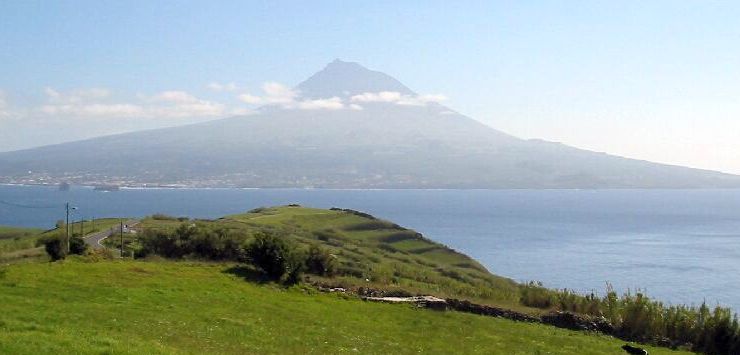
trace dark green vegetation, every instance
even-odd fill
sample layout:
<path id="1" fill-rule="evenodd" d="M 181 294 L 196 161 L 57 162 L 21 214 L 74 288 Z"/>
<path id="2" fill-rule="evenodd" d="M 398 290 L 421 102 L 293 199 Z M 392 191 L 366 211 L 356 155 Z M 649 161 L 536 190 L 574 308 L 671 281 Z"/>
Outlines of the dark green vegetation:
<path id="1" fill-rule="evenodd" d="M 77 255 L 81 255 L 85 254 L 88 248 L 83 238 L 77 234 L 69 236 L 69 240 L 68 241 L 65 234 L 61 230 L 45 235 L 37 239 L 36 246 L 42 246 L 52 262 L 64 259 L 68 255 L 72 254 Z"/>
<path id="2" fill-rule="evenodd" d="M 453 312 L 438 312 L 420 309 L 411 306 L 370 303 L 339 294 L 320 294 L 310 288 L 298 286 L 287 288 L 273 284 L 259 284 L 243 281 L 245 276 L 237 265 L 228 263 L 115 261 L 92 262 L 88 257 L 71 257 L 64 261 L 52 263 L 16 264 L 0 268 L 0 353 L 13 354 L 193 354 L 216 353 L 252 354 L 325 354 L 329 353 L 392 354 L 428 353 L 433 354 L 622 354 L 620 347 L 624 342 L 606 336 L 570 331 L 547 326 Z M 687 353 L 647 347 L 651 355 L 671 354 L 682 355 Z"/>
<path id="3" fill-rule="evenodd" d="M 711 354 L 740 354 L 740 326 L 738 318 L 730 309 L 717 306 L 711 310 L 704 302 L 700 306 L 666 305 L 661 302 L 651 299 L 641 293 L 627 293 L 620 296 L 610 288 L 602 298 L 595 295 L 580 295 L 566 290 L 556 291 L 547 289 L 537 284 L 532 283 L 522 287 L 522 303 L 527 306 L 549 309 L 557 309 L 606 318 L 615 328 L 615 334 L 623 338 L 645 342 L 656 343 L 672 346 L 684 346 L 693 350 Z"/>

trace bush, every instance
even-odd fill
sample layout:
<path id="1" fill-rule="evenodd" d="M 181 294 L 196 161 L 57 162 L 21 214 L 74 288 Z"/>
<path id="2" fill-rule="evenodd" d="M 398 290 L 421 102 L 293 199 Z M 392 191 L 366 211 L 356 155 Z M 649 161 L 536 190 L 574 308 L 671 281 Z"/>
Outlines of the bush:
<path id="1" fill-rule="evenodd" d="M 594 294 L 582 295 L 569 290 L 549 290 L 537 282 L 520 286 L 520 300 L 523 305 L 541 308 L 551 308 L 599 317 L 603 316 L 614 328 L 614 334 L 624 339 L 673 346 L 687 346 L 694 351 L 712 354 L 740 354 L 740 320 L 729 309 L 718 306 L 711 310 L 705 303 L 698 307 L 690 306 L 667 306 L 660 302 L 651 299 L 639 292 L 635 293 L 628 292 L 620 296 L 608 284 L 606 295 L 600 298 Z"/>
<path id="2" fill-rule="evenodd" d="M 82 238 L 78 236 L 75 236 L 70 238 L 70 243 L 69 250 L 70 254 L 84 255 L 88 247 L 83 238 Z"/>
<path id="3" fill-rule="evenodd" d="M 336 258 L 326 250 L 316 245 L 312 245 L 309 249 L 306 261 L 306 267 L 309 273 L 324 276 L 335 276 L 337 267 Z"/>
<path id="4" fill-rule="evenodd" d="M 67 254 L 66 245 L 62 237 L 58 235 L 52 235 L 38 240 L 37 245 L 39 246 L 43 245 L 46 252 L 50 256 L 51 261 L 56 261 L 61 260 L 65 258 Z"/>
<path id="5" fill-rule="evenodd" d="M 181 239 L 177 233 L 171 233 L 155 230 L 144 230 L 140 239 L 142 247 L 137 256 L 140 257 L 144 257 L 150 254 L 155 254 L 169 258 L 179 258 L 186 254 L 188 248 L 183 248 L 183 244 Z"/>
<path id="6" fill-rule="evenodd" d="M 89 262 L 96 262 L 104 260 L 111 260 L 116 258 L 112 250 L 108 248 L 101 248 L 99 249 L 95 249 L 90 252 L 87 256 L 86 260 Z"/>
<path id="7" fill-rule="evenodd" d="M 190 241 L 191 247 L 189 248 L 194 255 L 214 260 L 239 260 L 242 256 L 242 244 L 244 236 L 235 235 L 228 230 L 222 228 L 214 229 L 197 226 Z"/>
<path id="8" fill-rule="evenodd" d="M 262 271 L 270 279 L 290 284 L 296 283 L 300 280 L 300 276 L 305 264 L 305 256 L 298 252 L 295 247 L 286 240 L 267 233 L 258 233 L 253 240 L 245 249 L 245 256 L 247 260 Z"/>
<path id="9" fill-rule="evenodd" d="M 175 217 L 161 213 L 156 213 L 152 215 L 151 218 L 155 220 L 168 221 L 176 221 L 179 219 Z"/>
<path id="10" fill-rule="evenodd" d="M 192 256 L 214 260 L 227 260 L 238 261 L 242 259 L 243 250 L 242 245 L 247 236 L 240 234 L 236 234 L 224 228 L 212 228 L 202 224 L 183 223 L 173 232 L 158 230 L 145 230 L 137 240 L 141 247 L 136 248 L 135 257 L 144 257 L 153 254 L 168 258 L 181 258 L 185 256 Z"/>

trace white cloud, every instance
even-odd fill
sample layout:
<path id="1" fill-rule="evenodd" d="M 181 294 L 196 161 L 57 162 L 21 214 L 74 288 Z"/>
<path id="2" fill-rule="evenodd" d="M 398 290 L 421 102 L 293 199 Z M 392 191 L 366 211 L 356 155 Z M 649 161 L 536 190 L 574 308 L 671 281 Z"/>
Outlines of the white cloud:
<path id="1" fill-rule="evenodd" d="M 46 88 L 45 92 L 48 98 L 47 103 L 38 108 L 36 111 L 48 117 L 56 117 L 72 119 L 148 118 L 153 119 L 204 118 L 220 117 L 230 114 L 230 110 L 224 104 L 198 98 L 187 92 L 178 90 L 164 91 L 151 96 L 139 96 L 136 102 L 111 102 L 110 91 L 103 89 L 95 89 L 75 90 L 67 93 L 58 91 L 52 88 Z"/>
<path id="2" fill-rule="evenodd" d="M 286 86 L 275 82 L 267 82 L 262 85 L 262 89 L 264 93 L 264 96 L 258 96 L 247 93 L 238 96 L 238 99 L 248 104 L 261 105 L 270 105 L 293 106 L 299 93 Z"/>
<path id="3" fill-rule="evenodd" d="M 39 111 L 47 115 L 56 116 L 62 115 L 86 118 L 95 117 L 103 117 L 114 118 L 142 116 L 144 111 L 143 107 L 131 104 L 112 104 L 90 103 L 76 103 L 74 104 L 47 104 L 40 107 Z"/>
<path id="4" fill-rule="evenodd" d="M 103 88 L 99 88 L 79 89 L 64 93 L 58 91 L 50 87 L 48 87 L 44 90 L 50 102 L 55 103 L 65 103 L 69 104 L 78 103 L 91 100 L 103 99 L 110 96 L 110 91 Z"/>
<path id="5" fill-rule="evenodd" d="M 336 97 L 317 99 L 300 99 L 300 93 L 284 85 L 273 82 L 264 83 L 262 87 L 264 95 L 260 96 L 249 93 L 244 93 L 236 97 L 241 101 L 251 105 L 275 105 L 287 109 L 317 110 L 321 109 L 330 110 L 348 109 L 355 110 L 363 110 L 361 103 L 389 103 L 408 106 L 424 106 L 432 102 L 446 101 L 446 97 L 442 95 L 404 95 L 398 92 L 387 91 L 377 92 L 368 92 L 353 96 L 345 102 L 342 98 Z"/>
<path id="6" fill-rule="evenodd" d="M 307 110 L 316 110 L 320 109 L 333 110 L 338 110 L 346 108 L 339 97 L 331 97 L 333 98 L 323 99 L 305 100 L 297 103 L 297 108 Z"/>
<path id="7" fill-rule="evenodd" d="M 232 92 L 238 90 L 238 87 L 234 82 L 226 83 L 210 82 L 206 87 L 211 90 L 219 92 L 225 91 L 228 92 Z"/>
<path id="8" fill-rule="evenodd" d="M 446 96 L 438 94 L 424 94 L 426 95 L 409 96 L 405 96 L 397 102 L 400 106 L 401 105 L 424 106 L 430 103 L 436 103 L 441 102 L 447 100 Z"/>
<path id="9" fill-rule="evenodd" d="M 402 95 L 398 92 L 394 92 L 385 91 L 381 92 L 373 93 L 368 92 L 350 97 L 350 101 L 355 102 L 369 103 L 374 102 L 384 102 L 389 103 L 396 102 L 402 98 Z"/>
<path id="10" fill-rule="evenodd" d="M 245 103 L 257 105 L 264 104 L 265 102 L 262 97 L 255 96 L 250 94 L 242 94 L 238 96 L 238 99 Z"/>
<path id="11" fill-rule="evenodd" d="M 248 93 L 240 94 L 237 98 L 242 102 L 253 105 L 276 105 L 286 109 L 315 110 L 337 110 L 347 108 L 340 97 L 335 97 L 320 99 L 312 99 L 300 100 L 298 92 L 282 84 L 274 82 L 268 82 L 262 85 L 263 96 L 259 96 Z"/>
<path id="12" fill-rule="evenodd" d="M 168 102 L 182 104 L 187 104 L 196 103 L 201 101 L 192 95 L 186 92 L 182 91 L 164 91 L 153 96 L 153 101 Z"/>
<path id="13" fill-rule="evenodd" d="M 448 99 L 442 95 L 403 95 L 398 92 L 382 91 L 384 92 L 368 92 L 361 94 L 352 96 L 350 99 L 351 102 L 368 103 L 391 103 L 408 106 L 424 106 L 432 102 L 439 102 Z"/>

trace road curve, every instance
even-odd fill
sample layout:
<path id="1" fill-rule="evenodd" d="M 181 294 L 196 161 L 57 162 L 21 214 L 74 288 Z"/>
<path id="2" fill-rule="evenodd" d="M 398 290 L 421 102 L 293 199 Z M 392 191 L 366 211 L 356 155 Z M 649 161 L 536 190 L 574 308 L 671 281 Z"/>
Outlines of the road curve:
<path id="1" fill-rule="evenodd" d="M 85 237 L 84 239 L 87 245 L 94 249 L 101 249 L 106 247 L 102 243 L 103 240 L 120 231 L 120 227 L 116 226 L 107 230 L 91 234 Z M 132 219 L 127 221 L 123 223 L 129 228 L 134 226 L 140 222 Z"/>

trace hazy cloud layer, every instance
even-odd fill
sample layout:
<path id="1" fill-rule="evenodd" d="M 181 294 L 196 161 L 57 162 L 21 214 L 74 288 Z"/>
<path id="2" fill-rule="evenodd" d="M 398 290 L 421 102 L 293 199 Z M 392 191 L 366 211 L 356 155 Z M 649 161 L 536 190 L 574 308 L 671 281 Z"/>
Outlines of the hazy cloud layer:
<path id="1" fill-rule="evenodd" d="M 343 109 L 362 110 L 361 104 L 366 103 L 384 103 L 395 104 L 405 106 L 424 106 L 433 102 L 440 102 L 448 99 L 442 95 L 404 95 L 398 92 L 387 91 L 379 92 L 369 92 L 353 96 L 345 100 L 336 96 L 328 98 L 316 99 L 302 99 L 299 92 L 279 83 L 269 82 L 262 85 L 263 95 L 260 96 L 249 93 L 245 93 L 238 95 L 238 99 L 243 102 L 252 105 L 275 105 L 287 109 L 316 110 L 339 110 Z"/>
<path id="2" fill-rule="evenodd" d="M 45 88 L 47 101 L 36 110 L 37 113 L 48 118 L 91 119 L 147 118 L 156 119 L 191 118 L 211 118 L 246 113 L 244 108 L 229 108 L 225 104 L 199 98 L 187 92 L 177 90 L 161 92 L 151 96 L 141 95 L 131 102 L 123 102 L 113 99 L 110 90 L 100 88 L 75 90 L 68 92 L 61 92 L 51 88 Z"/>
<path id="3" fill-rule="evenodd" d="M 360 103 L 392 103 L 400 105 L 413 106 L 424 106 L 432 102 L 439 102 L 444 101 L 448 98 L 442 95 L 403 95 L 399 92 L 383 91 L 374 93 L 369 92 L 353 96 L 350 99 L 351 102 Z"/>
<path id="4" fill-rule="evenodd" d="M 254 107 L 267 105 L 296 110 L 362 110 L 364 104 L 383 103 L 410 106 L 421 106 L 445 100 L 443 95 L 404 95 L 398 92 L 387 91 L 379 92 L 369 92 L 349 97 L 334 97 L 315 99 L 306 99 L 301 97 L 300 92 L 278 82 L 267 82 L 262 85 L 260 96 L 246 92 L 235 96 L 232 92 L 238 90 L 236 83 L 224 83 L 212 82 L 206 85 L 221 100 L 206 99 L 182 90 L 169 90 L 147 95 L 139 94 L 132 98 L 122 99 L 120 94 L 106 88 L 83 88 L 64 91 L 49 87 L 43 89 L 41 103 L 23 107 L 12 105 L 4 91 L 0 91 L 0 117 L 3 121 L 18 120 L 30 123 L 37 121 L 82 122 L 101 122 L 114 121 L 119 123 L 125 121 L 142 122 L 142 129 L 150 128 L 145 122 L 167 122 L 174 125 L 179 120 L 188 123 L 236 115 L 245 115 L 253 113 Z"/>
<path id="5" fill-rule="evenodd" d="M 226 83 L 212 82 L 206 85 L 206 87 L 211 90 L 218 92 L 231 92 L 236 91 L 238 90 L 238 86 L 236 83 L 232 82 Z"/>

